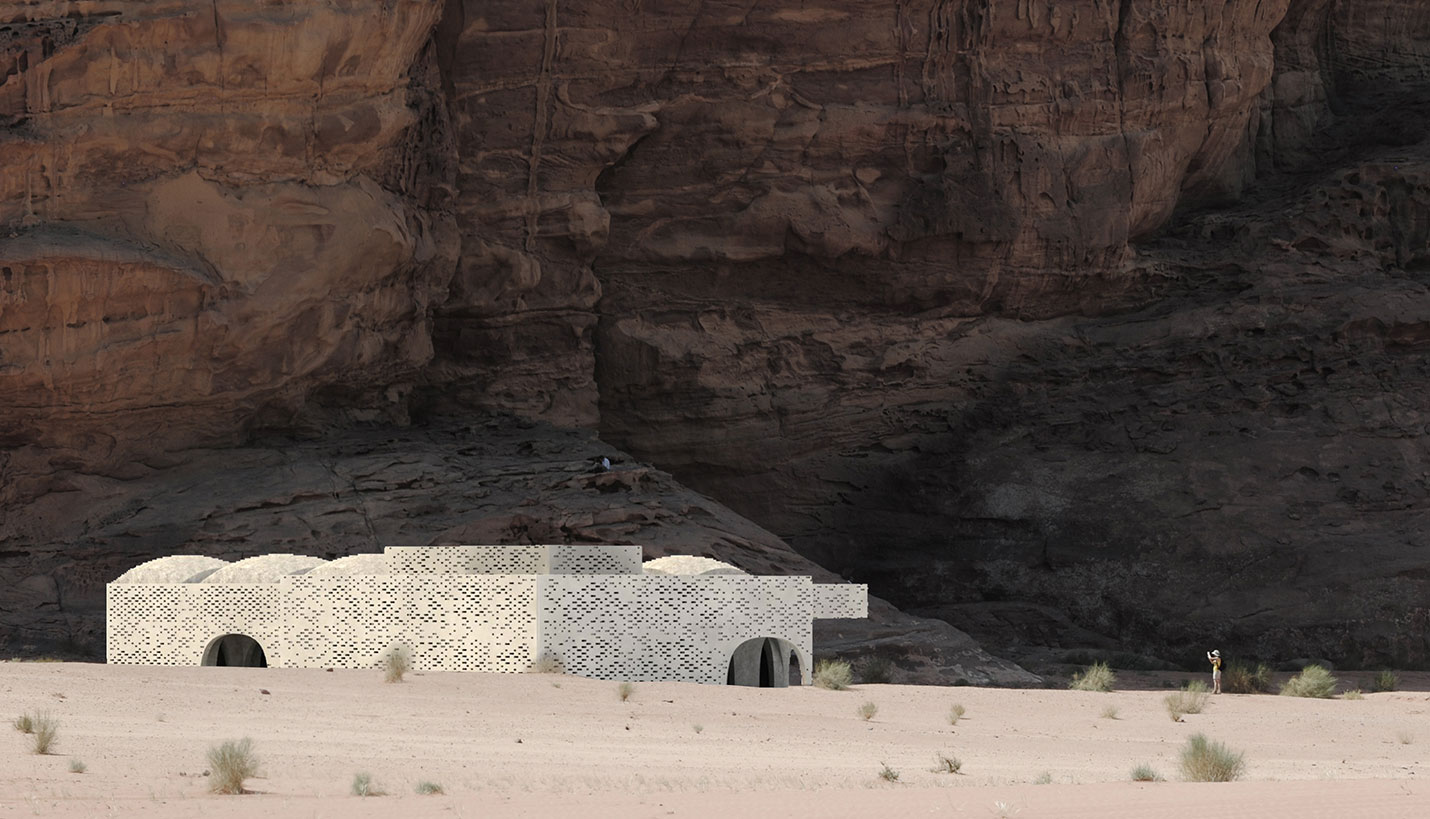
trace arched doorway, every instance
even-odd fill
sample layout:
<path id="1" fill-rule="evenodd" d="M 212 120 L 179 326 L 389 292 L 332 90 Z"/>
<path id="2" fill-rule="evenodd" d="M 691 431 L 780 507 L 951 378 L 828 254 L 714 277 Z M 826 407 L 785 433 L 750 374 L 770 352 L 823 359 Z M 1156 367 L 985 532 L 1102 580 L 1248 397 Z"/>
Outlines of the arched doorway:
<path id="1" fill-rule="evenodd" d="M 788 687 L 792 678 L 799 680 L 798 656 L 790 642 L 776 638 L 761 637 L 743 641 L 732 653 L 727 672 L 727 684 L 755 687 Z"/>
<path id="2" fill-rule="evenodd" d="M 241 634 L 227 634 L 214 639 L 205 650 L 201 665 L 208 666 L 267 667 L 266 656 L 260 644 L 251 637 Z"/>

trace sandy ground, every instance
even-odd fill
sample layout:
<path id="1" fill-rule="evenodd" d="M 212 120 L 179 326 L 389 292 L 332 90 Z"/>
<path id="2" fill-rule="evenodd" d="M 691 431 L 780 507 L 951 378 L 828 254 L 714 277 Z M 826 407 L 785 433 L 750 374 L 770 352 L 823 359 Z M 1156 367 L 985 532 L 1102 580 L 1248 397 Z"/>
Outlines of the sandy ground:
<path id="1" fill-rule="evenodd" d="M 1403 675 L 1404 690 L 1352 700 L 1309 700 L 1272 696 L 1222 695 L 1180 724 L 1167 717 L 1162 691 L 1150 687 L 1105 694 L 1066 691 L 864 685 L 842 693 L 810 688 L 766 690 L 671 683 L 638 683 L 628 702 L 618 700 L 616 683 L 546 675 L 422 674 L 389 686 L 378 672 L 208 668 L 165 669 L 64 663 L 0 663 L 0 816 L 316 817 L 477 816 L 623 817 L 776 815 L 780 816 L 1155 817 L 1429 817 L 1430 676 Z M 1131 783 L 1130 769 L 1143 762 L 1175 781 L 1179 747 L 1196 731 L 1246 752 L 1246 780 L 1230 784 Z M 247 796 L 213 796 L 207 792 L 205 751 L 218 740 L 251 737 L 262 767 Z M 54 755 L 32 755 L 29 737 L 7 727 L 14 715 L 43 709 L 60 721 Z M 356 772 L 368 772 L 390 795 L 364 799 L 348 794 Z M 938 753 L 955 754 L 964 764 L 956 776 L 931 771 Z M 423 779 L 442 784 L 446 796 L 418 796 L 413 787 Z M 878 778 L 883 763 L 901 773 L 897 784 Z M 870 722 L 855 713 L 865 701 L 879 706 Z M 955 702 L 967 709 L 955 726 L 946 717 Z M 83 759 L 87 773 L 69 773 L 70 758 Z"/>

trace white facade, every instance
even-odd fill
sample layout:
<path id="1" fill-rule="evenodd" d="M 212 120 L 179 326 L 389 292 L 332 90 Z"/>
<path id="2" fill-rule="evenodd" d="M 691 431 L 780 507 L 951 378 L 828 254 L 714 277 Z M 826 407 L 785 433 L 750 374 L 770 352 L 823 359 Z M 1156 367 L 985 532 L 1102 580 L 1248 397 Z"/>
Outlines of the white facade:
<path id="1" fill-rule="evenodd" d="M 381 555 L 359 555 L 328 562 L 302 556 L 270 555 L 229 564 L 210 558 L 177 555 L 137 566 L 107 586 L 107 660 L 117 664 L 182 665 L 268 665 L 277 667 L 374 668 L 396 646 L 407 651 L 416 670 L 520 672 L 553 662 L 565 673 L 594 678 L 645 681 L 670 680 L 776 686 L 810 680 L 813 619 L 867 617 L 867 586 L 850 584 L 816 584 L 808 577 L 751 576 L 717 561 L 664 558 L 643 567 L 639 546 L 550 545 L 522 546 L 390 547 Z"/>

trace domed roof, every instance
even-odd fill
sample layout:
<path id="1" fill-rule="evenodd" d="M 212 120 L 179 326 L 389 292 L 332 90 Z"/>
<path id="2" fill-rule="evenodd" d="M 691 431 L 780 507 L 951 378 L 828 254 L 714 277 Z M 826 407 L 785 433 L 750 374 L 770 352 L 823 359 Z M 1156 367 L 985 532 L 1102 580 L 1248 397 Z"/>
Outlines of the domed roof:
<path id="1" fill-rule="evenodd" d="M 226 561 L 212 557 L 195 555 L 174 555 L 151 560 L 135 566 L 111 582 L 118 584 L 143 584 L 196 582 L 196 576 L 204 576 L 231 564 Z"/>
<path id="2" fill-rule="evenodd" d="M 284 576 L 302 574 L 325 562 L 319 558 L 304 555 L 286 554 L 269 554 L 249 558 L 230 564 L 207 576 L 200 581 L 207 584 L 277 583 Z"/>
<path id="3" fill-rule="evenodd" d="M 360 575 L 389 574 L 390 570 L 386 554 L 379 553 L 365 553 L 352 555 L 326 562 L 311 569 L 305 575 L 311 577 L 338 577 Z"/>
<path id="4" fill-rule="evenodd" d="M 645 574 L 693 576 L 742 575 L 747 573 L 730 564 L 705 557 L 686 555 L 672 555 L 647 561 L 642 565 Z"/>

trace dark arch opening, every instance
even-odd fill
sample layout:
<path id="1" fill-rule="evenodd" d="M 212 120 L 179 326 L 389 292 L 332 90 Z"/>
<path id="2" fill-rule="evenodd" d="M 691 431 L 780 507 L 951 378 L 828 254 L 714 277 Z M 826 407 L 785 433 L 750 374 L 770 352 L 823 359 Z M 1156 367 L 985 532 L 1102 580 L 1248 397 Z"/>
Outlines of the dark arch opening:
<path id="1" fill-rule="evenodd" d="M 214 639 L 205 650 L 201 664 L 205 666 L 254 667 L 267 667 L 266 655 L 260 644 L 251 637 L 241 634 L 226 634 Z"/>
<path id="2" fill-rule="evenodd" d="M 797 654 L 788 642 L 775 638 L 760 637 L 744 641 L 732 653 L 727 672 L 727 684 L 755 687 L 788 687 L 791 679 L 790 672 L 792 668 L 798 680 L 798 661 Z"/>

